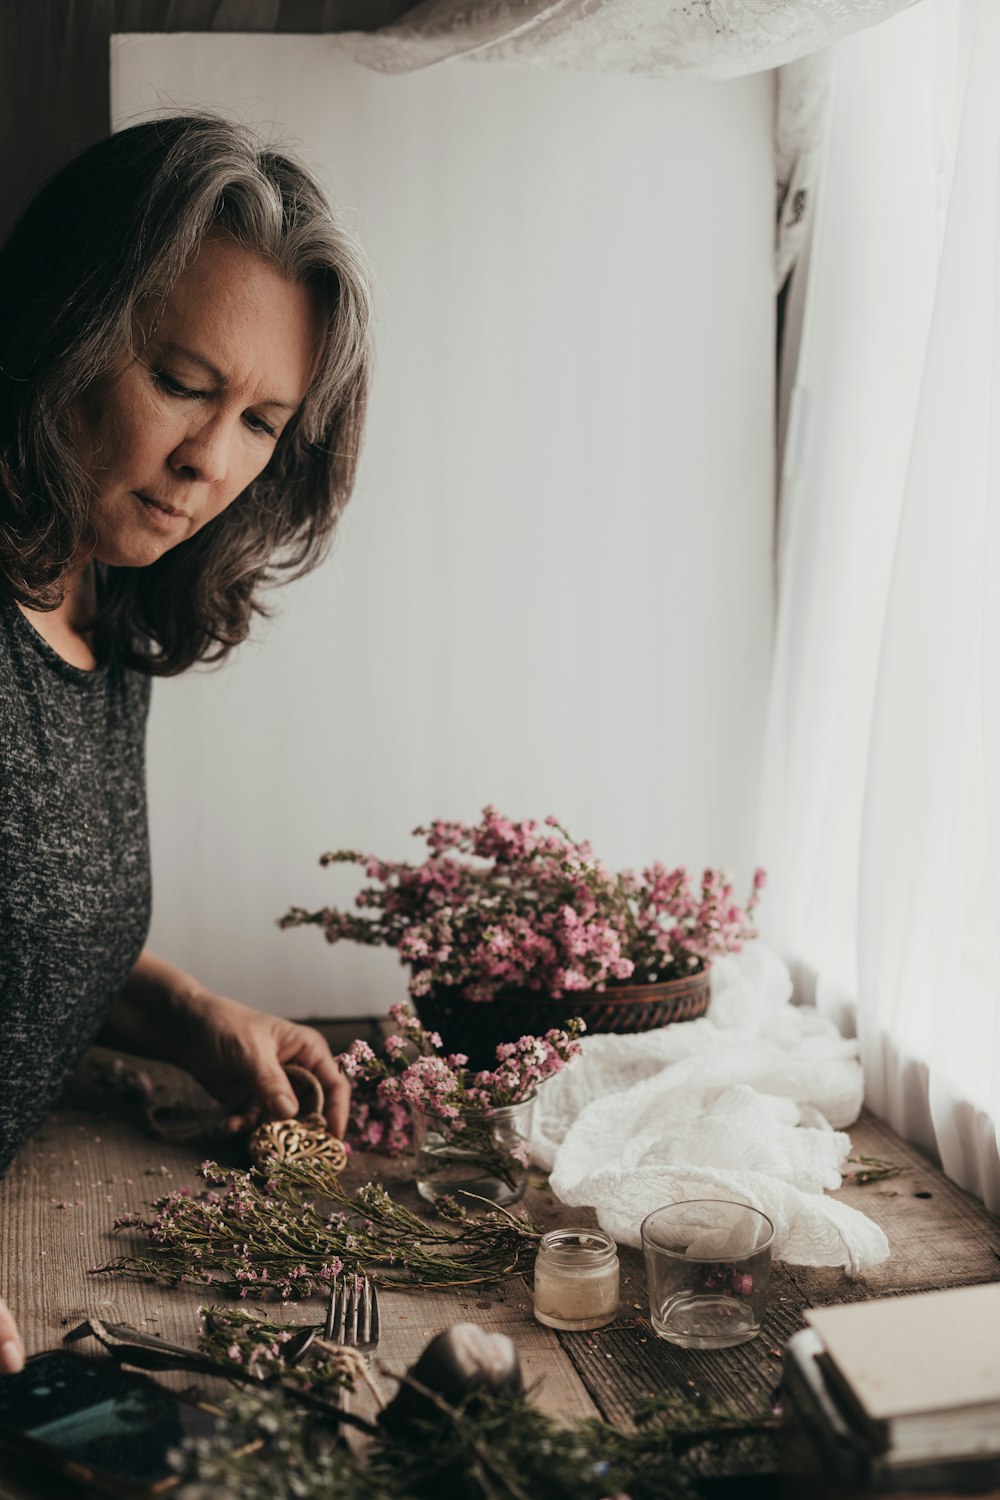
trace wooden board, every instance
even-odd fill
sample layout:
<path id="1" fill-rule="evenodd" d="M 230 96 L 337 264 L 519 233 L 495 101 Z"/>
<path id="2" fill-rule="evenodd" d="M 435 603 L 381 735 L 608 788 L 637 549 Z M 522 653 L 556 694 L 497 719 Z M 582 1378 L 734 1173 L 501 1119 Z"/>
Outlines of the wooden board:
<path id="1" fill-rule="evenodd" d="M 883 1225 L 893 1251 L 888 1263 L 856 1281 L 833 1269 L 776 1266 L 765 1328 L 758 1340 L 727 1351 L 682 1350 L 654 1336 L 650 1326 L 641 1256 L 622 1249 L 622 1304 L 615 1323 L 593 1333 L 557 1334 L 534 1323 L 529 1286 L 519 1278 L 484 1289 L 437 1293 L 390 1291 L 382 1293 L 383 1339 L 372 1370 L 384 1397 L 394 1390 L 392 1374 L 408 1367 L 435 1332 L 463 1320 L 512 1336 L 541 1408 L 564 1420 L 597 1415 L 622 1428 L 632 1427 L 643 1402 L 669 1394 L 698 1408 L 713 1402 L 763 1422 L 771 1419 L 784 1342 L 802 1323 L 806 1306 L 1000 1279 L 1000 1224 L 978 1202 L 947 1181 L 927 1160 L 878 1122 L 865 1115 L 851 1133 L 856 1153 L 888 1159 L 904 1169 L 891 1180 L 844 1188 L 839 1195 Z M 76 1106 L 58 1111 L 23 1149 L 0 1187 L 0 1283 L 17 1314 L 29 1351 L 58 1346 L 65 1330 L 94 1312 L 182 1343 L 195 1343 L 198 1306 L 209 1298 L 204 1288 L 172 1288 L 91 1274 L 119 1251 L 111 1226 L 120 1213 L 142 1210 L 165 1190 L 198 1186 L 197 1166 L 212 1149 L 200 1144 L 167 1144 L 151 1138 L 132 1111 L 117 1106 L 104 1093 L 102 1114 Z M 705 1451 L 702 1472 L 740 1476 L 738 1494 L 749 1496 L 749 1475 L 773 1474 L 778 1463 L 773 1432 L 758 1439 Z M 395 1192 L 412 1195 L 409 1163 L 359 1153 L 349 1169 L 348 1185 L 378 1176 Z M 540 1179 L 529 1190 L 524 1209 L 542 1229 L 565 1223 L 569 1214 Z M 162 1065 L 149 1065 L 161 1094 L 196 1100 L 189 1079 Z M 377 1035 L 377 1023 L 346 1022 L 325 1029 L 336 1049 L 358 1034 Z M 317 1299 L 286 1310 L 293 1319 L 318 1319 L 322 1303 Z M 1 1500 L 45 1493 L 0 1481 Z M 572 1222 L 593 1222 L 593 1215 L 572 1209 Z M 174 1376 L 172 1384 L 189 1385 L 190 1376 Z"/>

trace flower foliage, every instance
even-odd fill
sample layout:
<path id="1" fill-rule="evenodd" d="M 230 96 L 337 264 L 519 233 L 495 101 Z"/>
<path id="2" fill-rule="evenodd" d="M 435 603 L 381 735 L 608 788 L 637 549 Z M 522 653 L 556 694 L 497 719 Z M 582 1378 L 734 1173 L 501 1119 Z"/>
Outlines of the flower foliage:
<path id="1" fill-rule="evenodd" d="M 749 1415 L 671 1394 L 670 1403 L 641 1418 L 634 1432 L 623 1432 L 595 1418 L 571 1422 L 556 1420 L 539 1411 L 529 1395 L 482 1391 L 455 1406 L 438 1397 L 435 1414 L 392 1439 L 378 1432 L 362 1457 L 346 1444 L 332 1441 L 332 1432 L 303 1411 L 290 1391 L 271 1385 L 241 1391 L 226 1402 L 224 1422 L 212 1437 L 188 1440 L 171 1456 L 175 1470 L 214 1500 L 329 1500 L 421 1500 L 444 1495 L 451 1500 L 648 1500 L 694 1500 L 699 1493 L 699 1455 L 726 1454 L 734 1443 L 743 1457 L 751 1450 L 773 1464 L 776 1417 L 770 1412 Z"/>
<path id="2" fill-rule="evenodd" d="M 625 982 L 653 982 L 692 974 L 756 935 L 750 921 L 766 877 L 757 870 L 745 909 L 736 904 L 732 885 L 723 872 L 706 868 L 698 887 L 685 867 L 669 869 L 658 861 L 641 872 L 612 872 L 596 859 L 588 842 L 575 843 L 554 817 L 514 822 L 489 805 L 477 825 L 440 819 L 413 831 L 426 842 L 430 854 L 420 865 L 389 861 L 347 849 L 322 855 L 321 863 L 359 865 L 371 882 L 355 896 L 356 910 L 292 908 L 278 923 L 284 927 L 318 924 L 331 944 L 343 940 L 395 948 L 411 971 L 410 994 L 418 998 L 437 986 L 457 987 L 468 1000 L 484 1001 L 506 991 L 529 989 L 559 997 L 567 992 L 597 990 Z"/>
<path id="3" fill-rule="evenodd" d="M 358 1039 L 336 1059 L 349 1080 L 377 1081 L 377 1095 L 383 1106 L 412 1108 L 458 1125 L 487 1111 L 504 1108 L 530 1098 L 540 1083 L 565 1068 L 580 1052 L 579 1037 L 585 1028 L 579 1017 L 571 1021 L 565 1030 L 553 1028 L 543 1036 L 526 1036 L 496 1048 L 496 1068 L 468 1074 L 468 1058 L 462 1054 L 441 1055 L 441 1035 L 424 1028 L 405 1006 L 395 1005 L 389 1011 L 398 1030 L 385 1041 L 386 1058 L 382 1060 L 364 1040 Z"/>
<path id="4" fill-rule="evenodd" d="M 114 1230 L 138 1235 L 145 1244 L 98 1270 L 111 1274 L 131 1274 L 171 1283 L 190 1282 L 227 1288 L 242 1296 L 300 1298 L 328 1288 L 343 1271 L 369 1274 L 382 1285 L 472 1286 L 524 1271 L 532 1262 L 539 1234 L 528 1220 L 501 1210 L 471 1216 L 448 1200 L 437 1200 L 435 1219 L 423 1219 L 392 1198 L 382 1185 L 370 1181 L 349 1197 L 327 1163 L 318 1160 L 270 1161 L 265 1170 L 228 1171 L 208 1161 L 200 1168 L 209 1185 L 206 1192 L 174 1191 L 153 1204 L 150 1218 L 131 1213 L 114 1221 Z"/>
<path id="5" fill-rule="evenodd" d="M 267 1321 L 247 1312 L 241 1307 L 212 1306 L 200 1309 L 202 1326 L 198 1342 L 199 1350 L 221 1366 L 233 1365 L 262 1383 L 277 1380 L 288 1390 L 307 1392 L 317 1389 L 333 1400 L 339 1390 L 352 1391 L 355 1387 L 350 1355 L 358 1359 L 357 1352 L 316 1340 L 309 1359 L 299 1364 L 288 1363 L 283 1357 L 284 1346 L 306 1325 Z"/>
<path id="6" fill-rule="evenodd" d="M 377 1093 L 377 1085 L 355 1084 L 352 1092 L 346 1145 L 353 1149 L 379 1152 L 390 1157 L 397 1157 L 409 1149 L 412 1143 L 411 1115 L 409 1109 L 400 1102 L 382 1103 Z"/>

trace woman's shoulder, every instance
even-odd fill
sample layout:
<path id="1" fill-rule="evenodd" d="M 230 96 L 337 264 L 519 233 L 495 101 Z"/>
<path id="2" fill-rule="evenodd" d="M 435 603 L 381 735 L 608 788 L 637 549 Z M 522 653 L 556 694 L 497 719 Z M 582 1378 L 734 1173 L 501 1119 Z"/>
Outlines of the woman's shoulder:
<path id="1" fill-rule="evenodd" d="M 150 677 L 128 665 L 114 646 L 107 653 L 71 661 L 41 632 L 8 591 L 0 588 L 0 705 L 4 705 L 6 718 L 20 709 L 22 713 L 40 704 L 59 705 L 66 713 L 98 701 L 106 706 L 100 712 L 145 720 L 150 700 Z"/>

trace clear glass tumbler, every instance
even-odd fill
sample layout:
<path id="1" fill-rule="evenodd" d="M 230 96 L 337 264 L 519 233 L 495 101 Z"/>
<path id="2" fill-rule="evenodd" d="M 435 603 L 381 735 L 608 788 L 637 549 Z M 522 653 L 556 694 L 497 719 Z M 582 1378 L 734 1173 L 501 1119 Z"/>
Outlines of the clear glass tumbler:
<path id="1" fill-rule="evenodd" d="M 746 1342 L 760 1332 L 769 1286 L 774 1228 L 765 1214 L 743 1203 L 719 1200 L 688 1200 L 657 1209 L 646 1218 L 641 1227 L 652 1324 L 657 1335 L 685 1348 L 723 1348 Z"/>
<path id="2" fill-rule="evenodd" d="M 449 1121 L 418 1109 L 412 1109 L 416 1186 L 420 1195 L 429 1202 L 443 1196 L 457 1196 L 460 1205 L 474 1209 L 475 1203 L 460 1196 L 464 1192 L 502 1207 L 520 1201 L 527 1187 L 532 1113 L 536 1095 L 532 1094 L 522 1102 Z"/>

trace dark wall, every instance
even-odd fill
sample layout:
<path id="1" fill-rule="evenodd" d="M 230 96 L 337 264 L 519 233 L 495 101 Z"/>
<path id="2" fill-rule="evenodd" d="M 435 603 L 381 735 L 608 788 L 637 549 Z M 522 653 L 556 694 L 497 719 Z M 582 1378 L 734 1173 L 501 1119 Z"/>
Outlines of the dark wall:
<path id="1" fill-rule="evenodd" d="M 0 218 L 0 239 L 40 182 L 73 153 L 103 136 L 110 130 L 109 43 L 114 32 L 232 31 L 236 32 L 327 33 L 350 30 L 373 30 L 396 19 L 413 6 L 414 0 L 0 0 Z"/>

